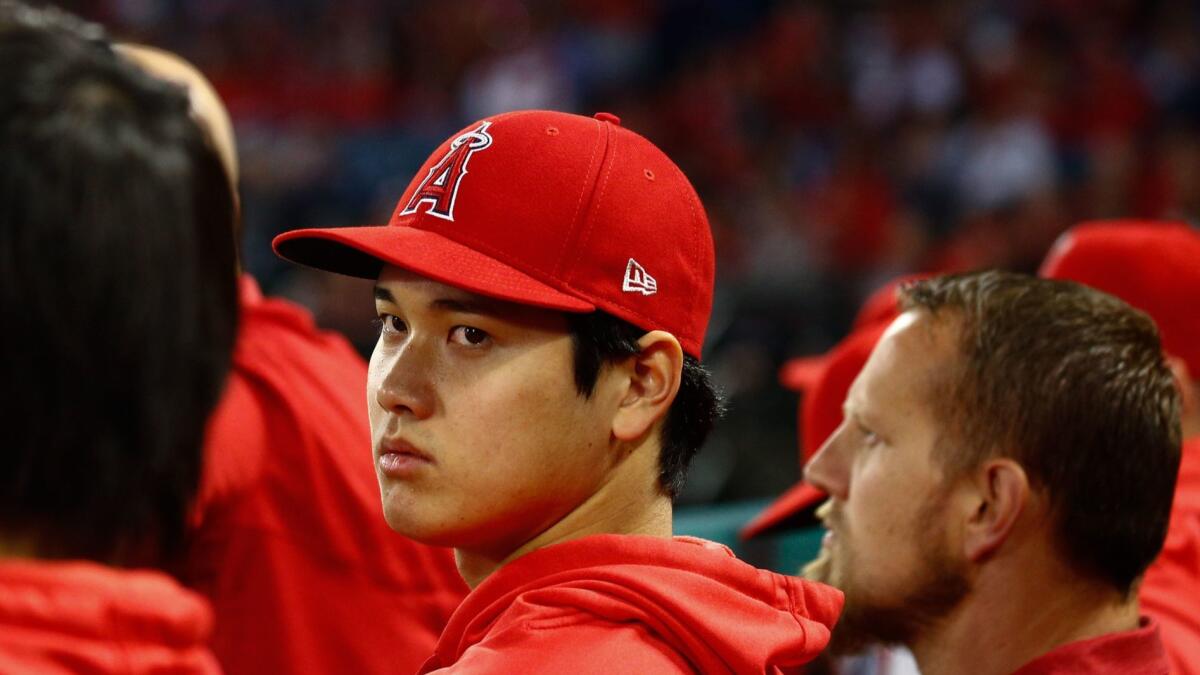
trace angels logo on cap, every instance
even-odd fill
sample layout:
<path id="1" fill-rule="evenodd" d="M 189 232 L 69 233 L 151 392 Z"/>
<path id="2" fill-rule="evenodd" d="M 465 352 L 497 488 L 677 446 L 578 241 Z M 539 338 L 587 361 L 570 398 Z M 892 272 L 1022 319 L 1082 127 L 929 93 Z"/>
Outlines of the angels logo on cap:
<path id="1" fill-rule="evenodd" d="M 425 179 L 413 194 L 405 208 L 401 211 L 401 215 L 408 215 L 416 212 L 422 203 L 429 203 L 426 213 L 451 221 L 454 220 L 453 211 L 461 181 L 468 172 L 467 167 L 472 155 L 489 147 L 494 140 L 487 130 L 492 122 L 484 120 L 478 127 L 459 136 L 453 141 L 447 154 L 431 168 Z"/>

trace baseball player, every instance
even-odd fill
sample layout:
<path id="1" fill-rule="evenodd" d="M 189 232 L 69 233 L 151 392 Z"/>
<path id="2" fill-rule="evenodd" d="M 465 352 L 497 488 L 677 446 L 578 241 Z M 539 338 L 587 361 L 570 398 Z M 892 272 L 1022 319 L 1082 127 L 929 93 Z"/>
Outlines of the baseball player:
<path id="1" fill-rule="evenodd" d="M 0 673 L 220 673 L 207 642 L 213 618 L 205 600 L 155 568 L 172 567 L 184 550 L 187 514 L 201 474 L 201 445 L 205 421 L 218 399 L 229 363 L 237 326 L 233 197 L 222 166 L 178 91 L 146 76 L 112 52 L 99 28 L 53 10 L 36 9 L 5 0 L 0 3 L 0 327 L 0 373 L 5 447 L 0 456 Z"/>
<path id="2" fill-rule="evenodd" d="M 450 615 L 466 593 L 449 550 L 422 545 L 393 533 L 379 516 L 378 486 L 368 461 L 371 442 L 361 404 L 367 365 L 342 336 L 318 330 L 307 310 L 281 299 L 264 297 L 253 277 L 239 275 L 240 328 L 228 384 L 211 422 L 205 449 L 205 468 L 189 534 L 192 541 L 180 576 L 210 600 L 217 620 L 212 647 L 226 673 L 356 674 L 413 672 L 424 662 Z M 235 143 L 228 115 L 212 87 L 194 67 L 169 53 L 143 46 L 121 45 L 120 51 L 152 74 L 187 88 L 195 116 L 205 125 L 233 181 L 237 175 Z"/>
<path id="3" fill-rule="evenodd" d="M 924 675 L 951 673 L 1168 673 L 1157 622 L 1140 614 L 1135 587 L 1163 544 L 1180 450 L 1179 399 L 1154 326 L 1146 316 L 1114 298 L 1080 285 L 994 271 L 917 281 L 901 289 L 901 315 L 890 324 L 845 398 L 845 420 L 806 466 L 805 479 L 831 496 L 818 512 L 829 529 L 820 556 L 805 572 L 844 590 L 846 607 L 832 638 L 834 651 L 849 652 L 872 642 L 909 646 Z"/>
<path id="4" fill-rule="evenodd" d="M 375 301 L 382 327 L 369 367 L 367 395 L 375 462 L 386 518 L 394 530 L 422 541 L 454 548 L 460 573 L 473 590 L 452 617 L 422 672 L 719 673 L 792 672 L 823 648 L 840 607 L 840 594 L 825 586 L 749 567 L 719 544 L 671 535 L 672 501 L 720 406 L 699 359 L 712 299 L 714 258 L 707 217 L 690 183 L 662 152 L 605 112 L 591 118 L 548 111 L 521 111 L 476 121 L 438 147 L 410 182 L 388 226 L 301 230 L 283 234 L 273 243 L 280 256 L 313 267 L 376 280 Z"/>
<path id="5" fill-rule="evenodd" d="M 1142 609 L 1159 623 L 1173 674 L 1200 675 L 1200 308 L 1200 233 L 1186 224 L 1138 221 L 1109 221 L 1079 224 L 1062 236 L 1042 265 L 1042 276 L 1074 280 L 1114 295 L 1149 314 L 1159 326 L 1168 362 L 1181 392 L 1183 451 L 1168 532 L 1161 554 L 1148 569 L 1139 591 Z"/>

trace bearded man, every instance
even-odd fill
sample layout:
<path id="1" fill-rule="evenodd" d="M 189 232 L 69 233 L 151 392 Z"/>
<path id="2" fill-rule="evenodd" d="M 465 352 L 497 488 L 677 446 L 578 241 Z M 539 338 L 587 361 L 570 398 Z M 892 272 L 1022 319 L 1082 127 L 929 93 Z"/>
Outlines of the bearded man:
<path id="1" fill-rule="evenodd" d="M 873 642 L 909 646 L 925 675 L 949 673 L 1168 673 L 1168 668 L 1156 622 L 1140 615 L 1136 589 L 1144 572 L 1163 544 L 1180 457 L 1179 396 L 1152 320 L 1118 299 L 1077 284 L 996 271 L 918 281 L 900 290 L 900 315 L 888 328 L 846 397 L 844 421 L 805 468 L 806 479 L 831 497 L 819 512 L 829 529 L 819 557 L 804 573 L 845 591 L 845 612 L 834 632 L 831 649 L 848 653 Z"/>

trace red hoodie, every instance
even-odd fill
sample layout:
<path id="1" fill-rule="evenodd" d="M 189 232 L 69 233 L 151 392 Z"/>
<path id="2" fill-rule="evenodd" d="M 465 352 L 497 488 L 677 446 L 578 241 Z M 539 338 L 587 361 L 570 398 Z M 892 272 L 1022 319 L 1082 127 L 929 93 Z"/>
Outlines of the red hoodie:
<path id="1" fill-rule="evenodd" d="M 205 447 L 205 464 L 192 531 L 193 543 L 182 574 L 185 583 L 209 598 L 217 619 L 212 647 L 229 675 L 299 675 L 411 673 L 426 659 L 454 608 L 467 593 L 449 549 L 422 546 L 391 531 L 383 517 L 373 464 L 365 398 L 367 365 L 342 336 L 318 330 L 308 312 L 290 302 L 263 298 L 249 276 L 241 281 L 241 325 L 225 394 L 212 418 Z"/>
<path id="2" fill-rule="evenodd" d="M 212 615 L 204 600 L 159 572 L 119 570 L 88 562 L 52 562 L 14 559 L 0 562 L 0 673 L 51 675 L 65 674 L 82 675 L 171 673 L 177 675 L 220 673 L 220 668 L 206 645 L 212 626 Z"/>
<path id="3" fill-rule="evenodd" d="M 1148 569 L 1139 592 L 1142 611 L 1154 618 L 1160 626 L 1162 637 L 1174 675 L 1200 675 L 1200 438 L 1193 438 L 1185 442 L 1167 537 L 1160 555 Z"/>
<path id="4" fill-rule="evenodd" d="M 794 673 L 826 646 L 842 605 L 842 592 L 827 586 L 755 568 L 738 560 L 727 547 L 700 539 L 680 536 L 672 539 L 627 535 L 596 535 L 540 549 L 509 563 L 484 580 L 457 609 L 420 673 L 567 673 L 571 675 L 626 673 L 649 675 L 660 673 Z"/>

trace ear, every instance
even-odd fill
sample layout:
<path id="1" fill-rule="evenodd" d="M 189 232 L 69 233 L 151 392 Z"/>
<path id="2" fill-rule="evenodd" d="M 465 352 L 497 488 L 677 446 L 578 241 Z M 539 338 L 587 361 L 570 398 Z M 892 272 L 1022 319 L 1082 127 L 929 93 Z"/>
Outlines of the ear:
<path id="1" fill-rule="evenodd" d="M 1166 355 L 1166 362 L 1174 377 L 1181 397 L 1181 414 L 1184 419 L 1190 418 L 1200 405 L 1200 400 L 1197 400 L 1198 390 L 1193 384 L 1192 376 L 1185 361 L 1172 355 Z"/>
<path id="2" fill-rule="evenodd" d="M 656 330 L 645 334 L 638 342 L 641 351 L 627 361 L 628 384 L 621 398 L 617 412 L 613 419 L 612 431 L 616 438 L 623 441 L 632 441 L 642 437 L 655 426 L 658 421 L 664 419 L 679 389 L 683 360 L 683 354 L 678 340 L 670 333 Z"/>
<path id="3" fill-rule="evenodd" d="M 1026 506 L 1030 495 L 1030 487 L 1027 475 L 1020 464 L 1010 458 L 996 458 L 984 462 L 974 473 L 972 500 L 974 508 L 966 523 L 963 542 L 965 555 L 972 562 L 982 562 L 997 551 L 1009 537 L 1018 518 Z"/>

